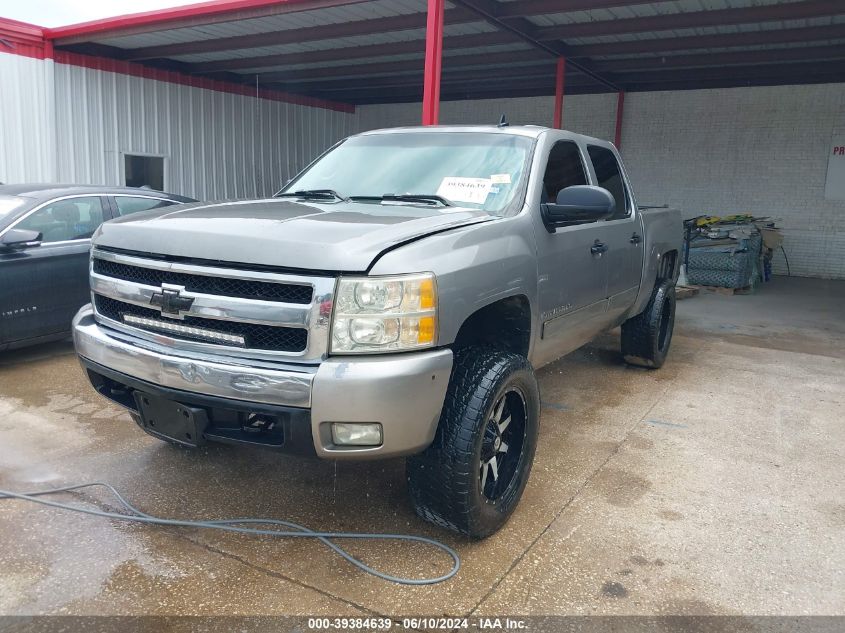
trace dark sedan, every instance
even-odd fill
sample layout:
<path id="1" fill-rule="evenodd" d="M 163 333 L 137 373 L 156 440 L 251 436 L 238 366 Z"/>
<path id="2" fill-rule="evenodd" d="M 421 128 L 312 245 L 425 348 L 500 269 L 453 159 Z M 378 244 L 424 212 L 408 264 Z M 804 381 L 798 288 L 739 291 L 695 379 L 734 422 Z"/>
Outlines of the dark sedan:
<path id="1" fill-rule="evenodd" d="M 145 210 L 194 201 L 189 198 L 146 189 L 46 184 L 0 185 L 0 350 L 63 338 L 69 334 L 72 318 L 78 309 L 89 301 L 88 262 L 91 236 L 101 223 L 110 219 Z"/>

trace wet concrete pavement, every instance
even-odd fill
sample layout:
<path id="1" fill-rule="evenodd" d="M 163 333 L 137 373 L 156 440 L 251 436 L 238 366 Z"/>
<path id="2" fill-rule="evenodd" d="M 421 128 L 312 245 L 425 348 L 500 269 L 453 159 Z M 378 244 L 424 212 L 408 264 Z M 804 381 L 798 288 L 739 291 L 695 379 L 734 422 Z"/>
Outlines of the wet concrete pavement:
<path id="1" fill-rule="evenodd" d="M 160 516 L 187 518 L 278 517 L 319 529 L 415 533 L 439 538 L 459 550 L 463 565 L 456 579 L 431 587 L 399 587 L 363 574 L 319 543 L 126 524 L 7 500 L 0 503 L 0 614 L 449 614 L 845 614 L 845 424 L 845 283 L 780 278 L 754 296 L 705 295 L 681 302 L 670 360 L 659 372 L 626 367 L 619 359 L 617 331 L 539 371 L 544 408 L 536 463 L 522 503 L 503 531 L 482 542 L 469 542 L 417 520 L 406 497 L 403 460 L 355 464 L 324 462 L 221 445 L 186 452 L 143 435 L 123 412 L 97 396 L 87 384 L 67 342 L 0 354 L 0 488 L 28 490 L 96 480 L 112 483 L 142 509 Z M 420 545 L 367 542 L 348 545 L 369 564 L 389 573 L 411 576 L 436 575 L 448 569 L 448 559 Z M 83 502 L 99 495 L 86 493 L 65 498 Z"/>

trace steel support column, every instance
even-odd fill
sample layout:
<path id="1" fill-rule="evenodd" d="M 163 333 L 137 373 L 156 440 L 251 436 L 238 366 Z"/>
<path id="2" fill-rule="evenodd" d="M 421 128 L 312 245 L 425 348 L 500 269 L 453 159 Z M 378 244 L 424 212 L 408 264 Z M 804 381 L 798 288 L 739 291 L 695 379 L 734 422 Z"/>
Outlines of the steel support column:
<path id="1" fill-rule="evenodd" d="M 445 0 L 428 0 L 428 11 L 427 15 L 423 102 L 422 125 L 437 125 L 439 120 L 440 90 L 442 59 L 442 48 L 444 21 Z"/>
<path id="2" fill-rule="evenodd" d="M 566 57 L 559 57 L 557 61 L 554 114 L 553 127 L 557 129 L 562 129 L 563 125 L 563 104 L 565 84 L 565 79 Z"/>
<path id="3" fill-rule="evenodd" d="M 621 140 L 624 106 L 625 92 L 620 90 L 617 94 L 616 123 L 615 126 L 615 144 L 617 149 L 621 149 Z"/>

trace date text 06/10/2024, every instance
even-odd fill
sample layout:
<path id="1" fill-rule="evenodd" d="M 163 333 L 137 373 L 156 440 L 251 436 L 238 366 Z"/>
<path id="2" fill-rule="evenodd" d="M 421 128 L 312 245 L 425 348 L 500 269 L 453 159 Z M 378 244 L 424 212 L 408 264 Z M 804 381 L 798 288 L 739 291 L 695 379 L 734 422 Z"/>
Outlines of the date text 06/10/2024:
<path id="1" fill-rule="evenodd" d="M 385 617 L 355 618 L 346 617 L 330 618 L 322 617 L 320 618 L 308 618 L 307 625 L 310 630 L 366 630 L 387 631 L 394 627 L 401 629 L 451 630 L 462 629 L 489 630 L 524 630 L 528 628 L 527 623 L 523 620 L 515 618 L 482 617 L 478 618 L 434 617 L 407 617 L 394 619 Z"/>

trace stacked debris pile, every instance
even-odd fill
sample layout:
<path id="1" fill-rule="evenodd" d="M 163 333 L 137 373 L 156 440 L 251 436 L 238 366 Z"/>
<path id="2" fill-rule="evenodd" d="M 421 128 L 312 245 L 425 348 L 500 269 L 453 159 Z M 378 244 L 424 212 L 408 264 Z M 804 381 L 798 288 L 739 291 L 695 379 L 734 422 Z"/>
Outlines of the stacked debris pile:
<path id="1" fill-rule="evenodd" d="M 688 284 L 724 288 L 753 290 L 759 282 L 769 280 L 771 276 L 771 261 L 774 249 L 780 246 L 780 233 L 769 219 L 743 215 L 726 216 L 702 216 L 685 221 L 685 256 Z"/>

